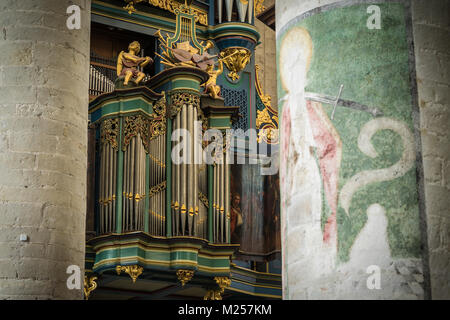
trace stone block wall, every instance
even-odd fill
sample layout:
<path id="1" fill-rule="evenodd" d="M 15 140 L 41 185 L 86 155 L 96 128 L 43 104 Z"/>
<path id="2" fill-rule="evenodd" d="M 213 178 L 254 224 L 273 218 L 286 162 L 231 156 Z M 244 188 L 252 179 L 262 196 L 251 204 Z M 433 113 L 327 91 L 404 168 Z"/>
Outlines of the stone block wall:
<path id="1" fill-rule="evenodd" d="M 0 299 L 82 299 L 82 290 L 68 290 L 66 269 L 70 265 L 77 265 L 84 272 L 86 188 L 86 166 L 87 124 L 90 30 L 90 0 L 2 0 L 0 4 Z M 74 4 L 81 8 L 81 29 L 69 30 L 66 25 L 68 7 Z M 21 234 L 27 235 L 27 241 L 18 241 Z"/>
<path id="2" fill-rule="evenodd" d="M 431 295 L 433 299 L 450 299 L 450 133 L 449 129 L 450 125 L 450 1 L 435 0 L 431 1 L 412 1 L 412 19 L 413 25 L 418 94 L 420 114 L 420 128 L 422 144 L 423 170 L 425 183 L 424 187 L 430 275 L 431 281 Z"/>

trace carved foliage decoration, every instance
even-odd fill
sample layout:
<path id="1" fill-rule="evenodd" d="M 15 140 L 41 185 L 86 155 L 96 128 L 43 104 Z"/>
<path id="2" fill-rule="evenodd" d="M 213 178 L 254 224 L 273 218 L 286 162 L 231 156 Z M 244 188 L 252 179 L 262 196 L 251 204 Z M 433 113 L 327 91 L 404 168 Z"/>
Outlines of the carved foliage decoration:
<path id="1" fill-rule="evenodd" d="M 251 51 L 245 48 L 241 47 L 229 47 L 220 52 L 220 56 L 223 60 L 223 61 L 230 72 L 228 73 L 228 77 L 235 81 L 240 79 L 240 73 L 246 66 L 250 60 L 251 55 Z"/>
<path id="2" fill-rule="evenodd" d="M 263 5 L 264 1 L 265 0 L 255 0 L 254 11 L 255 9 L 255 16 L 260 14 L 265 11 L 266 7 Z"/>
<path id="3" fill-rule="evenodd" d="M 183 286 L 193 278 L 194 272 L 193 270 L 189 270 L 179 269 L 176 273 L 178 278 L 182 285 Z"/>
<path id="4" fill-rule="evenodd" d="M 89 297 L 91 292 L 95 290 L 97 288 L 97 284 L 96 279 L 97 281 L 97 276 L 89 276 L 85 275 L 84 280 L 84 292 L 85 298 L 87 301 Z"/>
<path id="5" fill-rule="evenodd" d="M 134 115 L 130 116 L 124 118 L 124 122 L 123 133 L 124 137 L 122 147 L 123 151 L 126 150 L 131 140 L 134 136 L 141 135 L 141 139 L 145 150 L 148 154 L 149 140 L 149 134 L 150 120 L 147 119 L 140 115 Z"/>
<path id="6" fill-rule="evenodd" d="M 214 279 L 219 287 L 219 289 L 214 289 L 208 290 L 207 294 L 204 296 L 204 300 L 222 300 L 222 293 L 223 295 L 225 289 L 229 287 L 231 284 L 231 279 L 227 277 L 215 277 Z"/>
<path id="7" fill-rule="evenodd" d="M 164 181 L 150 188 L 149 193 L 149 197 L 151 197 L 160 192 L 166 189 L 166 181 Z"/>
<path id="8" fill-rule="evenodd" d="M 199 95 L 184 91 L 182 92 L 175 92 L 171 94 L 171 107 L 169 112 L 169 116 L 172 118 L 176 116 L 181 110 L 184 104 L 185 105 L 192 105 L 199 110 L 200 103 L 200 99 Z"/>
<path id="9" fill-rule="evenodd" d="M 118 145 L 119 125 L 119 121 L 118 117 L 113 119 L 109 119 L 105 120 L 101 123 L 100 132 L 101 138 L 100 136 L 101 145 L 105 144 L 110 143 L 112 148 L 117 151 L 118 149 Z"/>
<path id="10" fill-rule="evenodd" d="M 263 91 L 258 74 L 260 67 L 259 65 L 255 65 L 256 73 L 256 86 L 257 94 L 260 100 L 259 104 L 257 98 L 257 108 L 256 127 L 259 131 L 258 132 L 258 143 L 263 141 L 268 144 L 274 144 L 278 143 L 279 139 L 278 128 L 278 112 L 272 108 L 271 103 L 271 97 L 263 92 Z"/>
<path id="11" fill-rule="evenodd" d="M 118 265 L 117 267 L 116 265 L 116 271 L 119 276 L 122 271 L 128 274 L 129 274 L 132 279 L 133 283 L 135 283 L 138 276 L 142 274 L 143 272 L 143 267 L 137 265 L 133 265 L 123 266 Z"/>
<path id="12" fill-rule="evenodd" d="M 204 204 L 206 208 L 209 208 L 209 201 L 207 196 L 201 192 L 199 192 L 198 195 L 199 200 Z"/>
<path id="13" fill-rule="evenodd" d="M 150 128 L 150 139 L 152 139 L 156 137 L 165 133 L 166 131 L 166 102 L 165 95 L 163 95 L 163 97 L 154 105 L 153 109 L 155 113 L 156 117 L 154 119 L 151 123 Z"/>
<path id="14" fill-rule="evenodd" d="M 127 3 L 124 7 L 125 10 L 127 10 L 129 14 L 136 12 L 134 5 L 143 2 L 147 2 L 152 5 L 175 14 L 177 10 L 178 11 L 183 9 L 184 4 L 180 3 L 175 0 L 124 0 Z M 191 11 L 195 14 L 195 21 L 203 25 L 208 26 L 208 17 L 207 13 L 195 8 L 190 7 Z"/>

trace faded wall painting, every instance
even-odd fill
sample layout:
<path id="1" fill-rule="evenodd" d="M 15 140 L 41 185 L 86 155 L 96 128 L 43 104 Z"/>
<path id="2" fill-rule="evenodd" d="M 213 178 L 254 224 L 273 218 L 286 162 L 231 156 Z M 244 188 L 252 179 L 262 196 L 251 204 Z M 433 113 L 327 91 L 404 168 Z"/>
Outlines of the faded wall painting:
<path id="1" fill-rule="evenodd" d="M 416 149 L 412 117 L 413 105 L 410 75 L 408 33 L 406 19 L 408 12 L 402 3 L 377 2 L 381 15 L 381 29 L 371 29 L 367 27 L 369 3 L 348 1 L 309 12 L 291 21 L 279 32 L 277 41 L 278 91 L 281 102 L 281 150 L 280 177 L 284 258 L 284 268 L 291 291 L 301 284 L 328 274 L 364 273 L 361 279 L 348 280 L 348 289 L 359 295 L 356 286 L 367 291 L 365 280 L 368 266 L 375 265 L 383 270 L 382 286 L 391 286 L 391 297 L 417 297 L 423 294 L 418 197 L 416 177 Z M 401 269 L 406 268 L 409 275 L 417 275 L 417 280 L 403 276 Z M 346 279 L 337 278 L 336 286 L 344 285 Z M 397 290 L 403 283 L 407 288 Z M 371 297 L 376 297 L 376 289 Z"/>

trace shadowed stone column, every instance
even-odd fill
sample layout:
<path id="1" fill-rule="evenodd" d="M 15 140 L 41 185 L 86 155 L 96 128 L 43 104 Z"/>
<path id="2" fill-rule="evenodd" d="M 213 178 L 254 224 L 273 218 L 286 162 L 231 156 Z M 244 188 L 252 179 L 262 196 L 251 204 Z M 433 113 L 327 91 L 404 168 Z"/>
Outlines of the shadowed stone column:
<path id="1" fill-rule="evenodd" d="M 69 290 L 66 285 L 67 277 L 66 270 L 69 265 L 78 265 L 84 275 L 86 188 L 86 166 L 87 124 L 90 30 L 90 0 L 1 0 L 0 5 L 0 299 L 82 299 L 83 281 L 79 290 Z M 69 16 L 66 12 L 69 5 L 78 5 L 81 10 L 81 29 L 69 30 L 65 24 Z M 27 236 L 25 241 L 20 240 L 21 235 Z"/>
<path id="2" fill-rule="evenodd" d="M 418 0 L 413 0 L 412 5 L 412 19 L 413 23 L 418 95 L 418 101 L 420 112 L 420 121 L 423 163 L 425 203 L 431 288 L 431 298 L 436 299 L 450 299 L 450 157 L 450 135 L 449 131 L 450 115 L 450 2 L 437 0 L 423 2 Z"/>

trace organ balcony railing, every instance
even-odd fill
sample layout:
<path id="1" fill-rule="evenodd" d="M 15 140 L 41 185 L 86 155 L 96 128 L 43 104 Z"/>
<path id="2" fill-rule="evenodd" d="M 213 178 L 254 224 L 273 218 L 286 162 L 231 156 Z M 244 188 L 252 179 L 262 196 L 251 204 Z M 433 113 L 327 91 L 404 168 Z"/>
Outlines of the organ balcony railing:
<path id="1" fill-rule="evenodd" d="M 114 81 L 117 79 L 116 64 L 115 60 L 111 59 L 107 59 L 99 56 L 92 52 L 91 51 L 90 60 L 89 83 L 89 95 L 91 99 L 99 95 L 105 93 L 114 91 Z"/>

